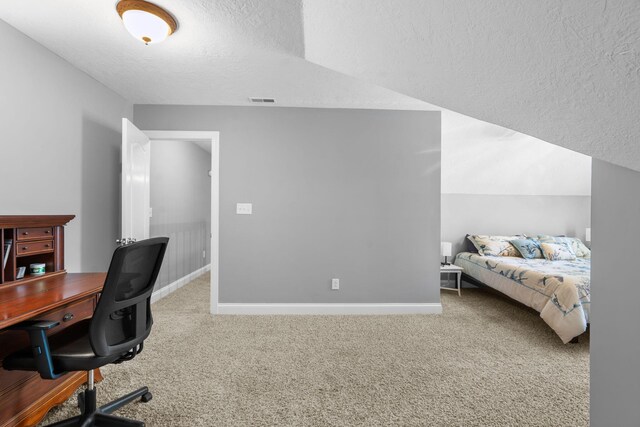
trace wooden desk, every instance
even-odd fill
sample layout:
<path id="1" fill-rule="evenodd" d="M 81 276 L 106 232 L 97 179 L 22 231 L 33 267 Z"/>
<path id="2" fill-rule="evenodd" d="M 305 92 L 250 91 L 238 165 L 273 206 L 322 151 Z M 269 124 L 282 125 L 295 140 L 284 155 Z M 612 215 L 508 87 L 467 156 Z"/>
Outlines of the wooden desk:
<path id="1" fill-rule="evenodd" d="M 85 273 L 71 274 L 63 273 L 58 275 L 0 286 L 0 362 L 6 355 L 29 345 L 27 334 L 21 331 L 8 331 L 3 329 L 9 326 L 28 319 L 54 320 L 61 322 L 59 326 L 50 331 L 55 334 L 81 320 L 91 317 L 103 286 L 106 273 Z M 40 421 L 53 406 L 60 404 L 67 400 L 86 379 L 86 375 L 80 372 L 70 373 L 55 380 L 43 380 L 37 373 L 21 371 L 6 371 L 0 368 L 0 427 L 31 426 Z M 101 380 L 100 372 L 96 369 L 96 379 Z"/>

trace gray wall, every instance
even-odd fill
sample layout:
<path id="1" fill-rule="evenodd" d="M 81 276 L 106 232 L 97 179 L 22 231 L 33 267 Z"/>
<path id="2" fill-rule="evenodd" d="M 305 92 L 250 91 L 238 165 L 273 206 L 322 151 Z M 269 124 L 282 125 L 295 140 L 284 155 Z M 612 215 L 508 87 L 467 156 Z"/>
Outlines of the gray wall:
<path id="1" fill-rule="evenodd" d="M 211 167 L 211 154 L 191 142 L 181 141 L 155 141 L 151 141 L 151 164 L 150 177 L 152 217 L 150 221 L 150 237 L 167 236 L 170 240 L 162 267 L 155 288 L 159 289 L 210 263 L 211 184 L 211 179 L 208 174 Z"/>
<path id="2" fill-rule="evenodd" d="M 135 105 L 134 122 L 142 129 L 191 130 L 221 131 L 220 272 L 220 302 L 408 302 L 438 302 L 440 221 L 440 112 L 235 107 L 161 106 Z M 253 202 L 253 216 L 235 215 L 237 202 Z M 341 290 L 330 291 L 330 278 L 341 278 Z"/>
<path id="3" fill-rule="evenodd" d="M 591 425 L 595 427 L 608 426 L 637 426 L 640 419 L 640 342 L 639 338 L 640 312 L 638 305 L 640 290 L 638 275 L 638 239 L 640 235 L 640 173 L 594 159 L 592 187 L 593 209 L 592 247 L 593 251 L 591 280 L 593 301 L 591 315 Z"/>
<path id="4" fill-rule="evenodd" d="M 0 214 L 73 214 L 77 216 L 66 229 L 66 266 L 69 271 L 106 271 L 115 245 L 114 240 L 119 236 L 121 118 L 132 116 L 132 105 L 122 98 L 73 66 L 0 20 L 0 128 L 0 157 L 2 161 L 0 168 Z"/>
<path id="5" fill-rule="evenodd" d="M 453 242 L 453 255 L 464 250 L 465 234 L 520 234 L 525 233 L 530 235 L 543 234 L 576 236 L 584 240 L 585 230 L 591 223 L 591 198 L 587 196 L 542 196 L 520 195 L 442 194 L 442 240 Z"/>

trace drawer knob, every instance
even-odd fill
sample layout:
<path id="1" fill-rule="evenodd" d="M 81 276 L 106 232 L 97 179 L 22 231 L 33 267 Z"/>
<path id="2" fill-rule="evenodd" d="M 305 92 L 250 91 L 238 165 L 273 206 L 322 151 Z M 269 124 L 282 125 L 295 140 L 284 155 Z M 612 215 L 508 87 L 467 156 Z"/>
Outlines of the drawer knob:
<path id="1" fill-rule="evenodd" d="M 28 235 L 29 233 L 25 231 L 24 233 L 23 231 L 23 235 Z"/>
<path id="2" fill-rule="evenodd" d="M 50 232 L 50 230 L 45 230 L 45 234 L 49 234 Z"/>
<path id="3" fill-rule="evenodd" d="M 22 250 L 28 250 L 28 247 L 24 246 L 26 247 L 22 247 Z"/>
<path id="4" fill-rule="evenodd" d="M 49 244 L 45 244 L 45 247 L 48 248 L 51 246 Z"/>
<path id="5" fill-rule="evenodd" d="M 63 316 L 62 320 L 63 322 L 67 322 L 73 319 L 74 317 L 73 313 L 67 313 Z"/>

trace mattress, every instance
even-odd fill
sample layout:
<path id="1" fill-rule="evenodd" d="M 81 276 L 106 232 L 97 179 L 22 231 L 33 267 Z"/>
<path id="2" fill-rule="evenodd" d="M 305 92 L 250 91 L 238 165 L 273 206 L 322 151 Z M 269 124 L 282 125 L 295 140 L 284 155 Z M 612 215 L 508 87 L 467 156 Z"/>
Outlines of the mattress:
<path id="1" fill-rule="evenodd" d="M 565 344 L 585 331 L 589 322 L 590 302 L 590 259 L 580 258 L 574 261 L 549 261 L 545 259 L 530 259 L 506 257 L 482 256 L 478 254 L 464 252 L 457 255 L 454 264 L 463 268 L 465 273 L 475 279 L 540 312 L 542 318 L 559 336 Z"/>

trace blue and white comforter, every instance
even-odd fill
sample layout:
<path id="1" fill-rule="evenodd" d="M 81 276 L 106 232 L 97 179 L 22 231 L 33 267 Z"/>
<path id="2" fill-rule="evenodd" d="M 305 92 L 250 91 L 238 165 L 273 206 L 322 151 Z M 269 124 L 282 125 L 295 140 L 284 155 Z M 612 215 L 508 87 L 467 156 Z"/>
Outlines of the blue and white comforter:
<path id="1" fill-rule="evenodd" d="M 557 333 L 565 344 L 585 331 L 589 322 L 590 296 L 590 259 L 580 258 L 574 261 L 549 261 L 545 259 L 528 259 L 512 257 L 483 256 L 476 254 L 465 252 L 457 255 L 455 264 L 463 268 L 465 273 L 528 306 L 536 309 L 547 324 Z"/>

